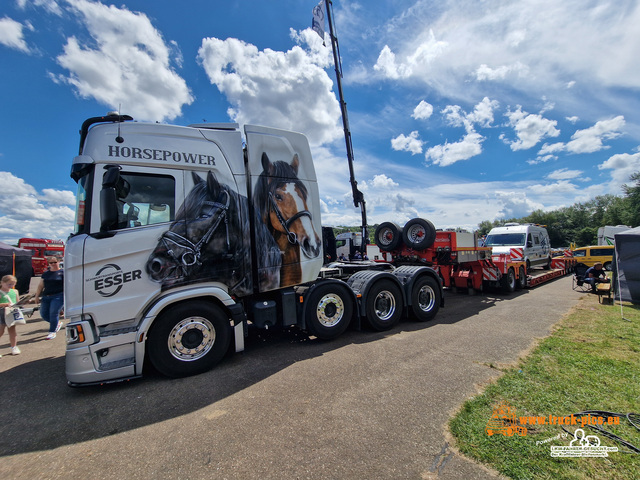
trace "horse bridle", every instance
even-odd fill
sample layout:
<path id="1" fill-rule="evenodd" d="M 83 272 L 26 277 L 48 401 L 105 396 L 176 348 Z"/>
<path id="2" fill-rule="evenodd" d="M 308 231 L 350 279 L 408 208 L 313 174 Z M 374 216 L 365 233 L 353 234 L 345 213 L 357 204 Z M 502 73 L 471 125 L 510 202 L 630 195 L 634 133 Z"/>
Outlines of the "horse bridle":
<path id="1" fill-rule="evenodd" d="M 221 223 L 224 219 L 226 237 L 227 251 L 230 249 L 229 232 L 228 222 L 229 223 L 228 213 L 231 196 L 225 188 L 224 191 L 226 198 L 226 205 L 219 202 L 204 201 L 203 204 L 212 208 L 219 208 L 217 217 L 204 235 L 200 239 L 197 243 L 194 243 L 186 237 L 172 231 L 167 231 L 162 235 L 161 240 L 167 251 L 167 255 L 171 257 L 177 264 L 182 264 L 185 275 L 186 273 L 186 267 L 192 266 L 196 264 L 200 265 L 201 252 L 204 246 L 206 246 Z M 186 251 L 178 257 L 173 250 L 176 246 Z M 173 248 L 169 245 L 172 244 Z"/>
<path id="2" fill-rule="evenodd" d="M 285 220 L 283 215 L 276 203 L 273 197 L 273 193 L 269 192 L 270 205 L 284 230 L 287 236 L 289 243 L 293 245 L 299 244 L 298 240 L 297 235 L 289 230 L 289 227 L 293 222 L 302 217 L 308 217 L 312 219 L 311 213 L 307 210 L 303 210 L 298 212 L 289 218 Z"/>

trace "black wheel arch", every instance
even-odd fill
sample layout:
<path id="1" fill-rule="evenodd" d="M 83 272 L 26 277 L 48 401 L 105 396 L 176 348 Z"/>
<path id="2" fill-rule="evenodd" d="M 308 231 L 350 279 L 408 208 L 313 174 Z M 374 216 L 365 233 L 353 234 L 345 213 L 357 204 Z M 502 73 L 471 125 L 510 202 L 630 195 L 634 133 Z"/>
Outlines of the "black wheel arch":
<path id="1" fill-rule="evenodd" d="M 350 297 L 353 305 L 353 311 L 355 312 L 358 307 L 358 300 L 354 292 L 346 282 L 338 279 L 321 279 L 310 285 L 302 294 L 304 305 L 312 293 L 320 286 L 332 284 L 339 285 L 345 289 Z M 300 312 L 300 318 L 299 327 L 303 330 L 307 330 L 306 319 L 306 309 L 302 308 Z M 353 321 L 353 317 L 350 321 Z"/>

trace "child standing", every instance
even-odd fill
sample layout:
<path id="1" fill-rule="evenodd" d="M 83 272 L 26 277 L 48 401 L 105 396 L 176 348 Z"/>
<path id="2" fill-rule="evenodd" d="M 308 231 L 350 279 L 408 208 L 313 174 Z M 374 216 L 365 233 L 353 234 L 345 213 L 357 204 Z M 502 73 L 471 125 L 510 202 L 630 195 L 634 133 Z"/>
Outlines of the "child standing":
<path id="1" fill-rule="evenodd" d="M 0 338 L 4 333 L 6 327 L 9 333 L 9 337 L 12 355 L 17 355 L 21 353 L 19 348 L 17 346 L 17 337 L 16 326 L 8 327 L 5 321 L 4 308 L 12 305 L 18 302 L 19 298 L 18 292 L 15 288 L 17 281 L 16 277 L 12 275 L 6 275 L 1 278 L 0 293 Z"/>

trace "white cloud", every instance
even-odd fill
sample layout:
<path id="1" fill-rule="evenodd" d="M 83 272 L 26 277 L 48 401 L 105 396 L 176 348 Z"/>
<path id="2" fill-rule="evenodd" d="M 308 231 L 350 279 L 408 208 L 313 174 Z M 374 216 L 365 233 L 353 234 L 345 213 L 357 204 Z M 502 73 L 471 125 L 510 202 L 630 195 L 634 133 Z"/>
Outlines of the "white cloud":
<path id="1" fill-rule="evenodd" d="M 324 69 L 330 63 L 329 50 L 322 47 L 321 39 L 310 28 L 298 34 L 292 31 L 292 36 L 301 43 L 306 43 L 309 48 L 304 49 L 297 45 L 285 53 L 267 49 L 261 51 L 255 46 L 233 38 L 222 40 L 215 38 L 205 38 L 197 56 L 210 80 L 227 98 L 232 107 L 228 113 L 238 123 L 257 123 L 304 132 L 312 144 L 317 145 L 335 140 L 341 136 L 341 130 L 338 125 L 340 117 L 339 105 L 332 90 L 333 83 Z"/>
<path id="2" fill-rule="evenodd" d="M 453 143 L 446 142 L 445 144 L 432 147 L 427 150 L 425 154 L 425 158 L 432 161 L 433 164 L 442 166 L 442 167 L 451 165 L 459 161 L 468 159 L 478 155 L 482 152 L 482 143 L 484 139 L 480 134 L 472 131 L 464 136 L 459 142 Z"/>
<path id="3" fill-rule="evenodd" d="M 93 48 L 78 40 L 75 36 L 68 38 L 63 53 L 57 57 L 58 64 L 70 72 L 68 76 L 58 75 L 54 79 L 73 85 L 82 98 L 93 98 L 110 108 L 117 109 L 121 105 L 121 110 L 141 120 L 170 120 L 180 116 L 183 105 L 192 103 L 194 99 L 185 82 L 170 66 L 170 49 L 145 14 L 83 0 L 66 0 L 85 23 L 89 33 L 97 45 Z"/>
<path id="4" fill-rule="evenodd" d="M 32 4 L 37 7 L 42 7 L 50 13 L 60 16 L 62 15 L 62 9 L 59 4 L 56 0 L 17 0 L 16 2 L 19 8 L 25 9 L 28 4 Z"/>
<path id="5" fill-rule="evenodd" d="M 423 99 L 416 107 L 413 112 L 412 117 L 418 120 L 425 120 L 430 118 L 433 113 L 433 106 L 425 101 Z"/>
<path id="6" fill-rule="evenodd" d="M 29 52 L 29 48 L 24 38 L 23 29 L 23 25 L 20 23 L 8 17 L 0 18 L 0 43 L 8 47 L 24 52 Z"/>
<path id="7" fill-rule="evenodd" d="M 6 171 L 0 173 L 0 241 L 14 245 L 20 237 L 28 237 L 66 239 L 73 230 L 74 218 L 74 210 L 67 205 L 75 205 L 75 198 L 73 192 L 45 189 L 40 196 L 35 188 L 11 173 Z"/>
<path id="8" fill-rule="evenodd" d="M 594 126 L 583 130 L 578 130 L 572 135 L 571 140 L 566 145 L 567 151 L 571 153 L 590 153 L 598 151 L 609 147 L 603 146 L 603 140 L 615 139 L 621 135 L 620 130 L 625 126 L 625 121 L 623 116 L 618 116 L 614 118 L 597 122 Z"/>
<path id="9" fill-rule="evenodd" d="M 546 119 L 538 114 L 530 114 L 522 110 L 522 106 L 517 106 L 516 111 L 508 111 L 505 115 L 509 120 L 509 125 L 514 128 L 518 140 L 507 142 L 513 151 L 528 149 L 533 147 L 543 139 L 547 137 L 557 137 L 561 132 L 555 128 L 558 121 Z"/>
<path id="10" fill-rule="evenodd" d="M 374 188 L 385 189 L 396 188 L 400 185 L 395 182 L 390 178 L 383 174 L 375 175 L 371 183 Z"/>
<path id="11" fill-rule="evenodd" d="M 579 117 L 575 116 L 570 116 L 565 118 L 567 119 L 566 120 L 573 124 L 575 124 L 579 119 Z"/>
<path id="12" fill-rule="evenodd" d="M 616 186 L 619 186 L 630 183 L 629 179 L 631 174 L 640 171 L 640 153 L 628 154 L 615 154 L 597 167 L 601 170 L 611 170 L 612 180 Z"/>
<path id="13" fill-rule="evenodd" d="M 516 62 L 513 64 L 500 66 L 496 68 L 492 68 L 485 64 L 480 65 L 475 72 L 476 79 L 480 81 L 489 80 L 503 80 L 512 74 L 513 74 L 519 77 L 525 77 L 529 72 L 529 68 L 520 62 Z"/>
<path id="14" fill-rule="evenodd" d="M 581 177 L 583 173 L 581 170 L 570 170 L 566 168 L 556 170 L 547 175 L 547 178 L 553 180 L 564 180 L 575 179 Z"/>
<path id="15" fill-rule="evenodd" d="M 423 141 L 419 139 L 419 135 L 417 131 L 412 131 L 409 136 L 405 136 L 403 133 L 391 140 L 391 145 L 393 150 L 400 151 L 407 151 L 412 153 L 412 155 L 422 153 L 422 147 L 424 143 Z"/>

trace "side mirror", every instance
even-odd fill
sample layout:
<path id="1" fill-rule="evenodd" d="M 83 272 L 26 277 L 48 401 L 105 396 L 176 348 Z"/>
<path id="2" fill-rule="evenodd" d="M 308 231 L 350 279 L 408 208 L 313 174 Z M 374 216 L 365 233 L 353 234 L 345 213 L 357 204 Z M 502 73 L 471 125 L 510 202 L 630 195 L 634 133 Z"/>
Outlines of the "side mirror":
<path id="1" fill-rule="evenodd" d="M 112 165 L 105 166 L 106 171 L 103 177 L 102 188 L 100 194 L 101 232 L 109 231 L 117 225 L 118 221 L 118 210 L 116 192 L 116 187 L 121 179 L 119 171 L 120 167 Z"/>

